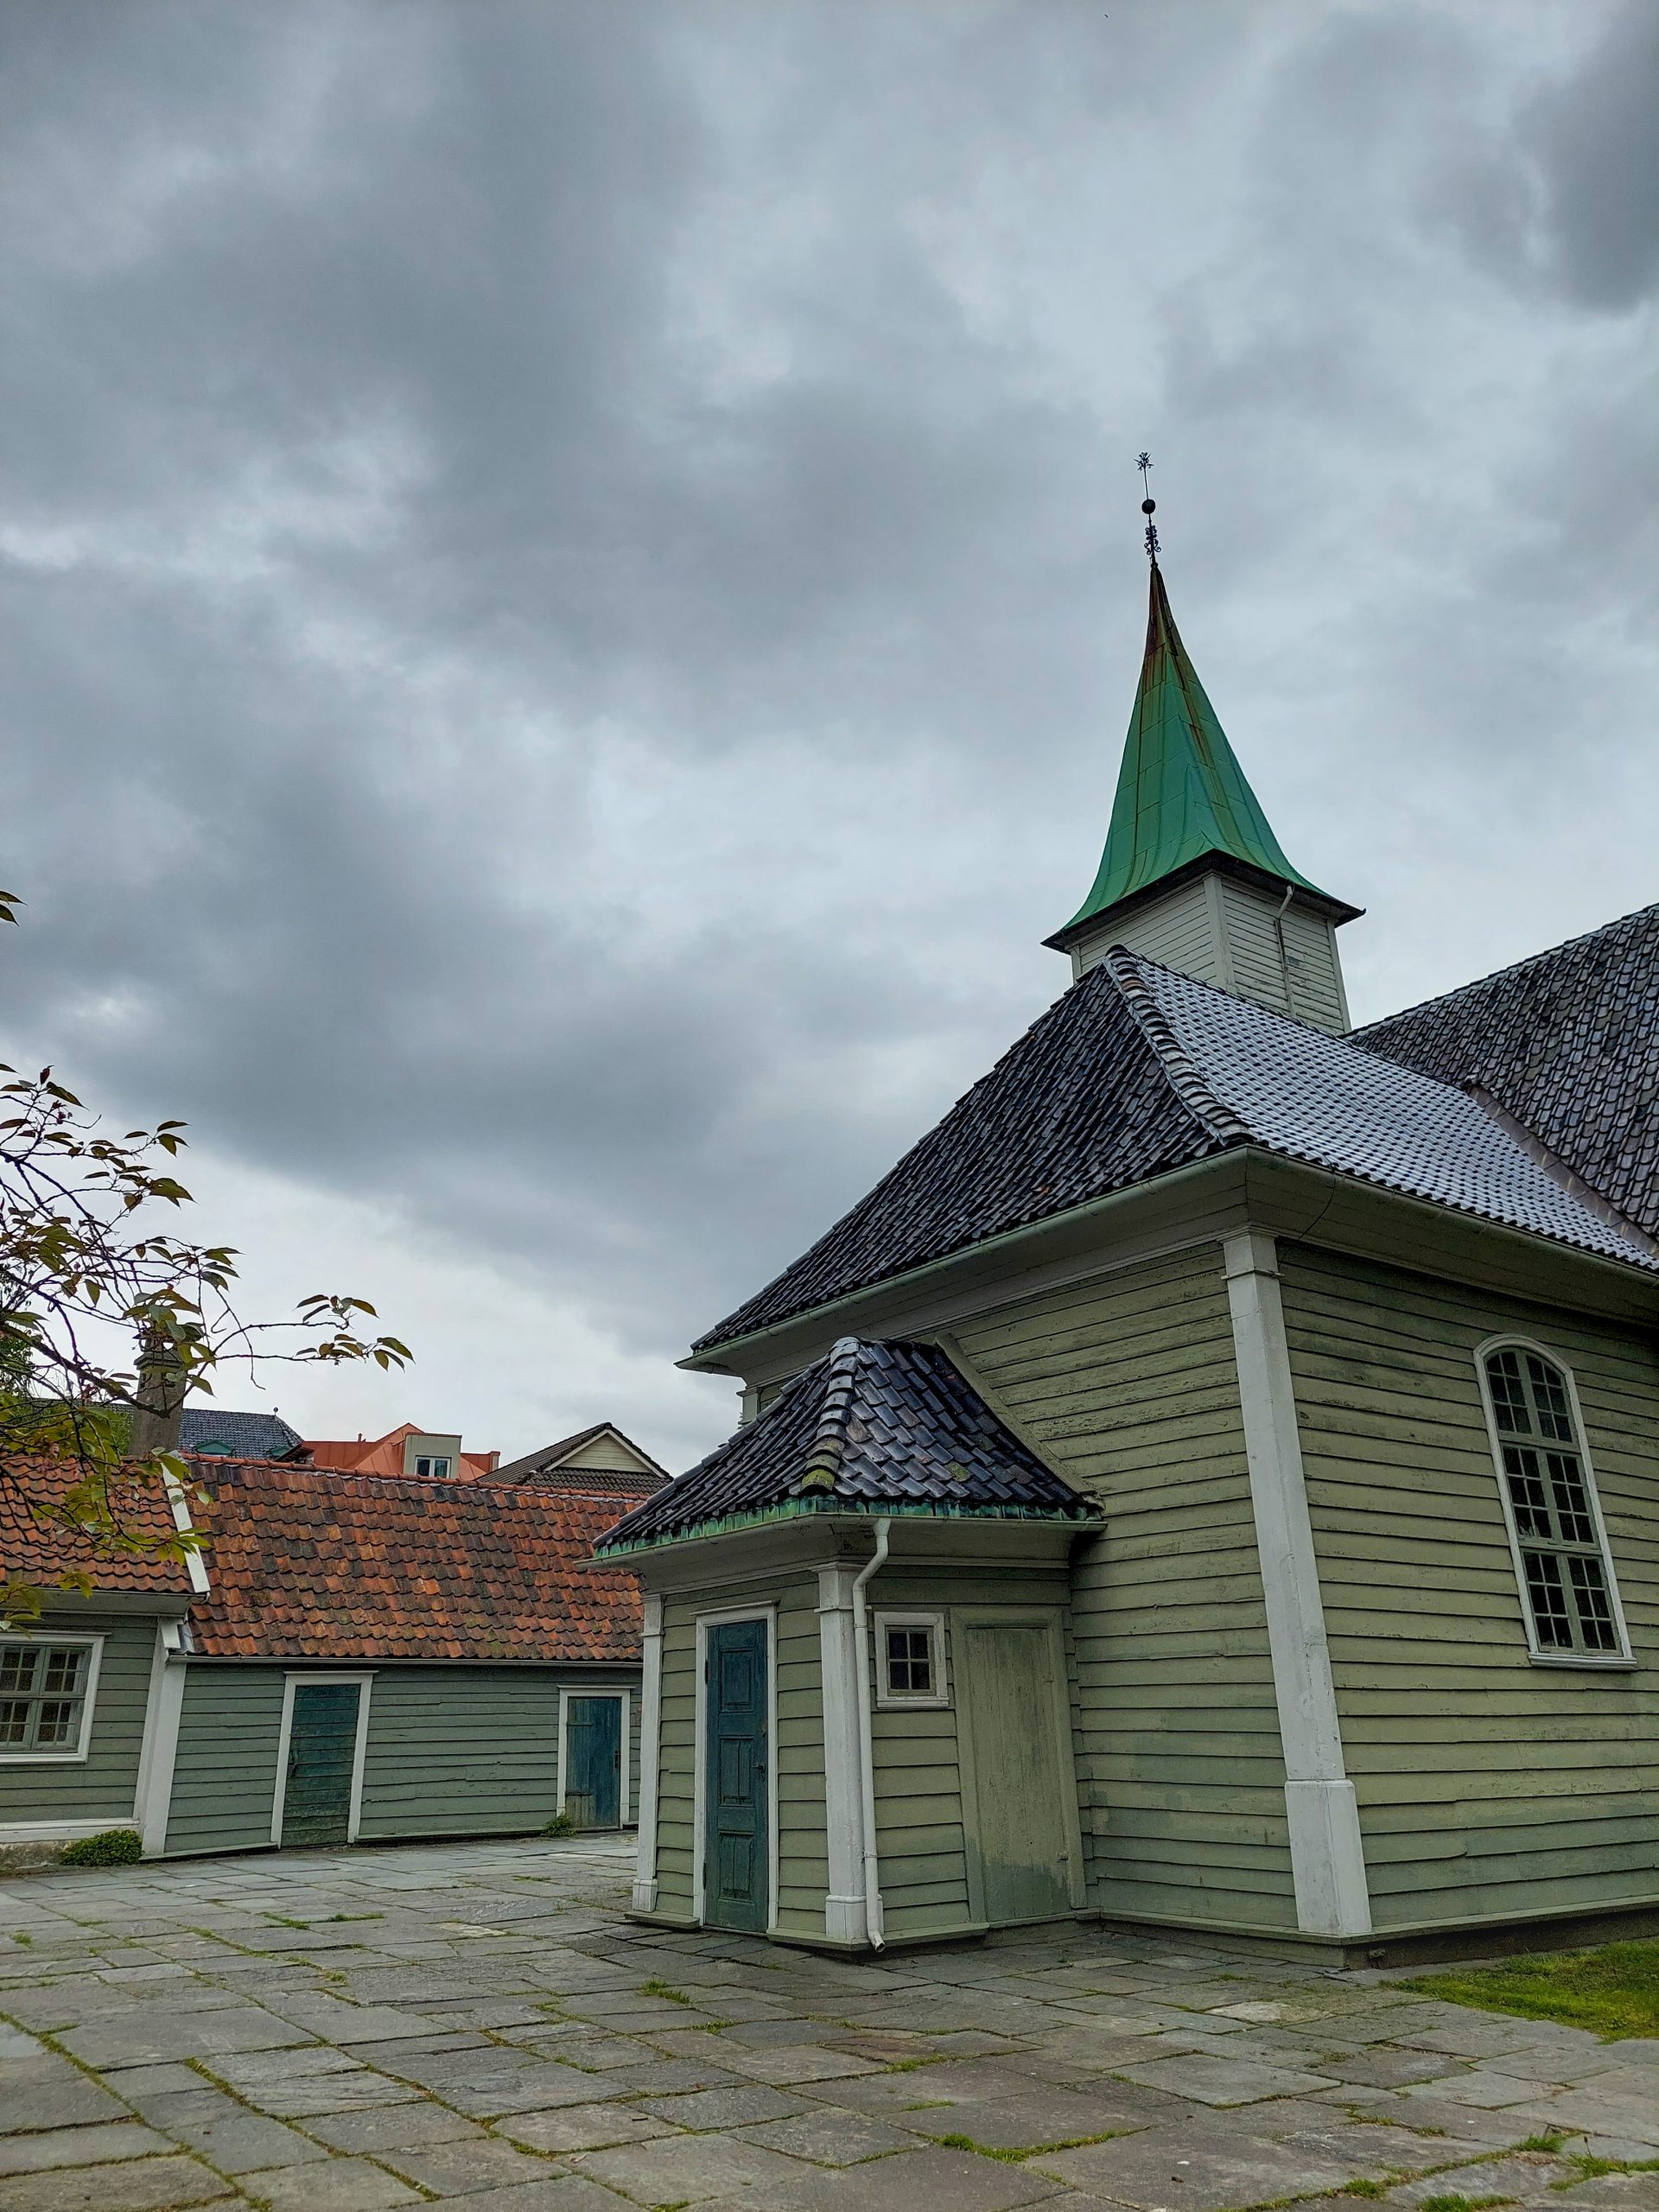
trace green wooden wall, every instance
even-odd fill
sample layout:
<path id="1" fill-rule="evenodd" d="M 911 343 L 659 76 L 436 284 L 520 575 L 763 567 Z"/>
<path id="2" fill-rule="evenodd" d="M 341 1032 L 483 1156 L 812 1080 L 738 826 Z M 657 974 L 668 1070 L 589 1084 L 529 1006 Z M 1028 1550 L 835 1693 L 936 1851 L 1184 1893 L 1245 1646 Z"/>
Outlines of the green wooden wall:
<path id="1" fill-rule="evenodd" d="M 1637 1333 L 1285 1243 L 1279 1255 L 1298 1413 L 1347 1764 L 1359 1802 L 1374 1916 L 1378 1928 L 1610 1905 L 1659 1897 L 1659 1356 Z M 1640 1671 L 1605 1673 L 1531 1664 L 1472 1354 L 1479 1342 L 1510 1329 L 1537 1339 L 1574 1370 L 1613 1557 Z"/>
<path id="2" fill-rule="evenodd" d="M 54 1637 L 105 1636 L 88 1754 L 86 1761 L 0 1762 L 0 1823 L 105 1820 L 111 1826 L 131 1826 L 156 1627 L 153 1617 L 60 1613 L 54 1609 L 32 1638 L 12 1636 L 6 1640 L 51 1642 Z"/>
<path id="3" fill-rule="evenodd" d="M 284 1675 L 283 1668 L 190 1662 L 187 1667 L 165 1849 L 168 1854 L 253 1849 L 270 1846 Z"/>
<path id="4" fill-rule="evenodd" d="M 630 1809 L 638 1812 L 639 1677 L 636 1669 L 606 1670 L 602 1675 L 567 1670 L 480 1666 L 383 1667 L 373 1671 L 359 1840 L 537 1833 L 556 1810 L 559 1692 L 630 1688 Z M 221 1665 L 198 1660 L 188 1668 L 166 1848 L 170 1854 L 269 1847 L 285 1670 L 283 1663 Z"/>
<path id="5" fill-rule="evenodd" d="M 782 1930 L 822 1936 L 828 1886 L 820 1644 L 816 1574 L 796 1570 L 769 1580 L 664 1598 L 658 1846 L 658 1910 L 674 1916 L 696 1917 L 701 1905 L 694 1893 L 695 1746 L 696 1688 L 696 1621 L 699 1615 L 753 1603 L 777 1602 L 777 1736 L 772 1752 L 778 1787 L 778 1925 Z"/>
<path id="6" fill-rule="evenodd" d="M 1079 1546 L 1071 1580 L 1077 1768 L 1091 1901 L 1105 1912 L 1271 1929 L 1295 1926 L 1283 1796 L 1284 1777 L 1220 1246 L 1212 1243 L 1044 1294 L 957 1326 L 956 1340 L 970 1367 L 1072 1484 L 1101 1499 L 1109 1517 L 1104 1535 Z"/>
<path id="7" fill-rule="evenodd" d="M 359 1840 L 418 1835 L 442 1836 L 537 1833 L 556 1812 L 560 1688 L 584 1693 L 631 1688 L 631 1812 L 637 1805 L 638 1677 L 623 1674 L 577 1680 L 552 1669 L 476 1667 L 386 1668 L 374 1677 L 366 1749 Z"/>

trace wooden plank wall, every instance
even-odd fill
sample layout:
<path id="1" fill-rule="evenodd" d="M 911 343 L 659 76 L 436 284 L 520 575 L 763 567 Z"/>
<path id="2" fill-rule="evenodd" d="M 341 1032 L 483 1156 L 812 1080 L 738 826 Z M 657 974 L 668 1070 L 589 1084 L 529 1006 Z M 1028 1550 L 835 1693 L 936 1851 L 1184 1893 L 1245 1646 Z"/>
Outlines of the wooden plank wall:
<path id="1" fill-rule="evenodd" d="M 1637 1333 L 1283 1242 L 1280 1262 L 1303 1447 L 1347 1762 L 1359 1799 L 1374 1915 L 1378 1928 L 1659 1899 L 1659 1357 Z M 1510 1328 L 1540 1340 L 1574 1370 L 1639 1672 L 1620 1675 L 1532 1665 L 1476 1375 L 1475 1345 Z"/>
<path id="2" fill-rule="evenodd" d="M 245 1666 L 219 1667 L 192 1662 L 187 1669 L 166 1845 L 168 1854 L 257 1848 L 270 1845 L 284 1677 L 282 1667 Z"/>
<path id="3" fill-rule="evenodd" d="M 1284 1808 L 1284 1779 L 1220 1245 L 1210 1244 L 1058 1290 L 958 1326 L 956 1338 L 969 1363 L 1066 1478 L 1104 1503 L 1107 1533 L 1080 1548 L 1071 1576 L 1077 1764 L 1091 1901 L 1106 1911 L 1268 1929 L 1295 1925 Z"/>
<path id="4" fill-rule="evenodd" d="M 0 1822 L 105 1820 L 111 1827 L 131 1826 L 156 1629 L 154 1618 L 59 1613 L 56 1609 L 29 1635 L 6 1639 L 49 1644 L 56 1636 L 67 1639 L 101 1633 L 104 1637 L 87 1759 L 0 1761 Z"/>

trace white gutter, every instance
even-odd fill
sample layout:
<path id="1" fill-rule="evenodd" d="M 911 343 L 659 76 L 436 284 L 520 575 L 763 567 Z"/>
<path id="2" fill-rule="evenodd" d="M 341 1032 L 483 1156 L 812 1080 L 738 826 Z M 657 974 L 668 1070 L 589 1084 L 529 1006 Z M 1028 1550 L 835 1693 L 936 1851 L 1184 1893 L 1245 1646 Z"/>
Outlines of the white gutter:
<path id="1" fill-rule="evenodd" d="M 874 1554 L 853 1581 L 851 1589 L 856 1662 L 861 1798 L 863 1891 L 867 1938 L 874 1949 L 884 1948 L 883 1916 L 876 1835 L 869 1630 L 864 1586 L 887 1560 L 891 1522 L 885 1516 L 876 1520 Z"/>

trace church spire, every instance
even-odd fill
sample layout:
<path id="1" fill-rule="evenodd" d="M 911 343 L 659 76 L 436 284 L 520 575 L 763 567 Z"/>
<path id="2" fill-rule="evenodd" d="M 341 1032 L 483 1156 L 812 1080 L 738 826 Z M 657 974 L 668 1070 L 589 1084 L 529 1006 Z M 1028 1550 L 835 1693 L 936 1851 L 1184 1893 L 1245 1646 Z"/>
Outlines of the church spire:
<path id="1" fill-rule="evenodd" d="M 1150 496 L 1143 503 L 1150 568 L 1148 623 L 1142 664 L 1105 846 L 1094 882 L 1077 914 L 1046 942 L 1072 955 L 1077 974 L 1085 972 L 1110 944 L 1118 943 L 1331 1028 L 1348 1027 L 1332 929 L 1361 911 L 1328 894 L 1291 866 L 1241 767 L 1185 651 L 1170 609 Z M 1240 940 L 1242 932 L 1264 938 L 1254 962 Z"/>

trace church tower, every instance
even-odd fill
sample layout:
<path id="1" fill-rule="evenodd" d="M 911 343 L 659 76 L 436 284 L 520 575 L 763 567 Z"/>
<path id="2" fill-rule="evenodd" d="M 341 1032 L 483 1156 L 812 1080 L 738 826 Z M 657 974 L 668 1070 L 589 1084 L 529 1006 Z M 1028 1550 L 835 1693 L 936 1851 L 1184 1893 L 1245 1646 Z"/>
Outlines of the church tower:
<path id="1" fill-rule="evenodd" d="M 1182 972 L 1336 1033 L 1346 1033 L 1350 1022 L 1334 930 L 1363 911 L 1324 892 L 1290 865 L 1234 754 L 1176 629 L 1159 562 L 1157 533 L 1149 521 L 1150 604 L 1145 652 L 1104 850 L 1093 885 L 1078 912 L 1045 943 L 1070 955 L 1078 979 L 1117 944 Z"/>

